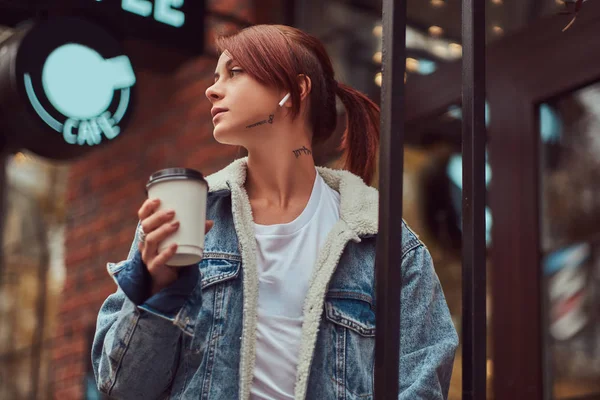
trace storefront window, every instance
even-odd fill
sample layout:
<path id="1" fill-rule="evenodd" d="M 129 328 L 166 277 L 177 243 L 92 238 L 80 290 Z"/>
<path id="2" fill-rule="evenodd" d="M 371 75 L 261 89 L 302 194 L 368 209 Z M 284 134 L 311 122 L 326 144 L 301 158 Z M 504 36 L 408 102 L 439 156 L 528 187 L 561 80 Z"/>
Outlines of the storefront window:
<path id="1" fill-rule="evenodd" d="M 546 366 L 556 400 L 585 395 L 600 395 L 600 182 L 600 84 L 595 84 L 548 102 L 561 122 L 553 132 L 542 132 L 541 167 L 542 171 L 541 206 L 541 241 L 543 253 L 544 300 L 547 342 L 546 350 L 548 362 Z M 540 114 L 540 126 L 545 121 Z"/>

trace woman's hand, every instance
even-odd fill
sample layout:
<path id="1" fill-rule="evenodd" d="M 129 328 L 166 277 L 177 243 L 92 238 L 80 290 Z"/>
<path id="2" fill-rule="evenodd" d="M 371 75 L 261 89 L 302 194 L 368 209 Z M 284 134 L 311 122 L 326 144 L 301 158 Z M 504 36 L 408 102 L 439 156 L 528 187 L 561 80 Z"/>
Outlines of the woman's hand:
<path id="1" fill-rule="evenodd" d="M 166 264 L 176 252 L 177 248 L 176 244 L 171 245 L 159 253 L 158 248 L 161 242 L 179 229 L 179 222 L 175 218 L 175 212 L 172 210 L 166 210 L 156 211 L 160 204 L 160 200 L 156 199 L 152 200 L 146 200 L 138 211 L 138 216 L 141 222 L 141 227 L 146 239 L 139 242 L 138 247 L 144 262 L 152 278 L 152 283 L 151 294 L 154 294 L 173 283 L 178 277 L 178 267 L 171 267 Z M 213 226 L 215 222 L 208 220 L 205 225 L 206 234 Z"/>

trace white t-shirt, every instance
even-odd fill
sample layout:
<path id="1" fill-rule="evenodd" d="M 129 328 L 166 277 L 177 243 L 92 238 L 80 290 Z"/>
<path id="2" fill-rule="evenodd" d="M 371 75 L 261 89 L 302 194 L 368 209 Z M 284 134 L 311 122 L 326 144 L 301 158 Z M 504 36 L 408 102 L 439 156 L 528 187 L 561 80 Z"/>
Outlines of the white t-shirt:
<path id="1" fill-rule="evenodd" d="M 251 394 L 251 400 L 270 400 L 293 399 L 297 365 L 303 318 L 303 307 L 310 279 L 320 250 L 328 234 L 339 218 L 340 195 L 326 184 L 317 172 L 310 198 L 304 211 L 293 221 L 285 224 L 267 225 L 255 224 L 255 234 L 257 246 L 257 260 L 259 279 L 258 315 L 257 328 L 256 361 Z"/>

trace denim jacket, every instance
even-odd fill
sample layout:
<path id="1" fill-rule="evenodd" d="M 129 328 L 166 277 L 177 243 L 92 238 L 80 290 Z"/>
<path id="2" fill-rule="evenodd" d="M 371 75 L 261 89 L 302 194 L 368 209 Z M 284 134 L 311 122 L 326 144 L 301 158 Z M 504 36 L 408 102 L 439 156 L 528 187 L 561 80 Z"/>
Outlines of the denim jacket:
<path id="1" fill-rule="evenodd" d="M 117 399 L 249 399 L 255 360 L 258 288 L 256 247 L 251 207 L 243 185 L 246 177 L 247 159 L 243 158 L 207 178 L 210 187 L 206 217 L 215 221 L 214 227 L 206 236 L 204 258 L 199 264 L 183 268 L 175 283 L 150 297 L 148 291 L 150 278 L 137 249 L 139 226 L 127 260 L 106 267 L 118 289 L 106 299 L 99 312 L 92 353 L 93 368 L 99 390 Z M 378 222 L 378 192 L 350 172 L 318 167 L 318 171 L 328 185 L 340 193 L 340 219 L 328 235 L 314 268 L 304 306 L 304 317 L 295 386 L 295 399 L 342 400 L 372 399 L 374 390 L 375 305 L 375 279 L 374 268 Z M 447 396 L 458 339 L 429 251 L 405 223 L 400 250 L 403 281 L 401 309 L 400 399 L 443 399 Z"/>

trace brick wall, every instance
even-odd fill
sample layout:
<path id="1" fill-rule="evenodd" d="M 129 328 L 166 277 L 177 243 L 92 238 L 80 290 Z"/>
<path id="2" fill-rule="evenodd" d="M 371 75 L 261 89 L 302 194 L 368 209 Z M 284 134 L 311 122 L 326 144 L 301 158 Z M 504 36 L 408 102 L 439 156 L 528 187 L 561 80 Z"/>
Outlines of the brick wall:
<path id="1" fill-rule="evenodd" d="M 97 313 L 102 303 L 117 288 L 105 269 L 107 262 L 118 262 L 126 257 L 137 222 L 137 210 L 145 199 L 144 184 L 151 173 L 160 168 L 182 166 L 199 169 L 206 174 L 219 170 L 236 157 L 238 149 L 217 144 L 212 137 L 212 123 L 210 117 L 210 104 L 204 96 L 204 92 L 211 82 L 216 60 L 212 57 L 203 57 L 186 62 L 174 71 L 138 71 L 138 101 L 136 114 L 126 133 L 113 144 L 97 151 L 72 164 L 68 190 L 68 214 L 66 244 L 66 280 L 61 300 L 57 329 L 54 334 L 52 359 L 54 398 L 64 400 L 83 398 L 83 380 L 90 358 L 89 333 L 95 326 Z M 224 13 L 231 13 L 240 18 L 256 22 L 257 15 L 250 0 L 213 0 L 208 8 Z M 220 23 L 213 19 L 207 41 L 211 40 L 215 32 L 230 29 L 235 26 Z"/>

